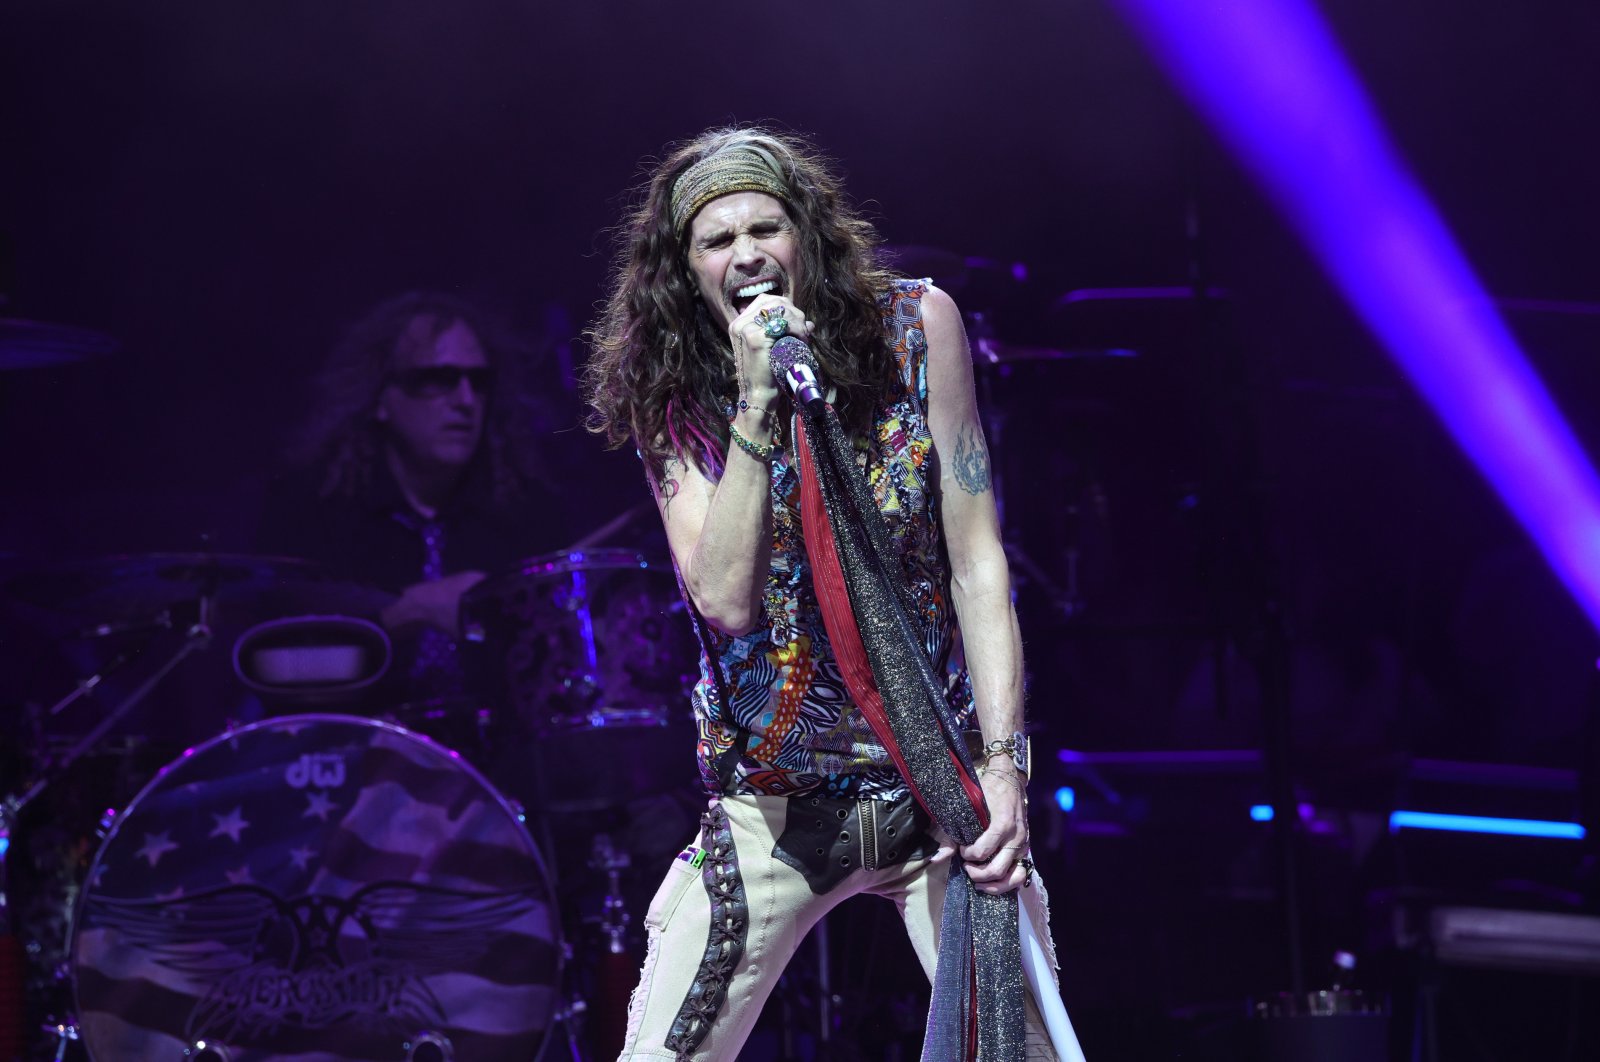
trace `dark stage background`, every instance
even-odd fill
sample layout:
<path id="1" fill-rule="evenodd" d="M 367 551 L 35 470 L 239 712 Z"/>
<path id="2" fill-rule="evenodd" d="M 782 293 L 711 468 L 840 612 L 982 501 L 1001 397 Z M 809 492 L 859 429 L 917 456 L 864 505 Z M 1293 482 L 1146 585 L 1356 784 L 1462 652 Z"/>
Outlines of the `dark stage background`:
<path id="1" fill-rule="evenodd" d="M 1041 810 L 1067 993 L 1092 1058 L 1201 1057 L 1208 1020 L 1285 983 L 1265 834 L 1245 813 L 1266 795 L 1258 777 L 1129 775 L 1110 784 L 1126 801 L 1108 811 L 1049 759 L 1054 750 L 1249 749 L 1262 744 L 1256 660 L 1274 602 L 1285 620 L 1303 797 L 1331 816 L 1308 840 L 1308 963 L 1319 978 L 1334 946 L 1369 951 L 1362 912 L 1380 890 L 1430 884 L 1379 827 L 1416 756 L 1579 770 L 1587 753 L 1594 633 L 1476 472 L 1104 1 L 804 5 L 475 2 L 200 4 L 12 0 L 0 14 L 0 276 L 7 315 L 100 329 L 122 342 L 115 356 L 0 375 L 0 552 L 23 569 L 40 558 L 134 551 L 250 548 L 261 497 L 315 369 L 343 328 L 383 296 L 435 287 L 490 305 L 537 348 L 552 420 L 546 448 L 577 529 L 597 526 L 645 497 L 634 456 L 605 452 L 582 428 L 573 381 L 625 193 L 661 146 L 713 124 L 764 119 L 809 134 L 836 159 L 889 242 L 955 253 L 905 252 L 908 269 L 930 268 L 999 341 L 1060 351 L 1132 348 L 1137 358 L 1053 357 L 981 369 L 1013 547 L 1041 768 L 1035 807 L 1069 781 L 1080 793 L 1074 812 Z M 1495 296 L 1583 305 L 1506 309 L 1513 328 L 1591 454 L 1600 440 L 1600 152 L 1595 149 L 1600 7 L 1556 0 L 1326 0 L 1321 4 L 1403 152 Z M 1576 845 L 1462 839 L 1448 850 L 1449 888 L 1494 895 L 1515 878 L 1543 897 L 1583 891 Z M 1178 300 L 1061 303 L 1075 289 L 1188 285 L 1198 277 L 1228 293 L 1202 313 Z M 1472 787 L 1472 812 L 1519 814 L 1526 801 Z M 1568 994 L 1541 988 L 1529 998 L 1565 1029 Z M 0 706 L 47 696 L 0 676 Z M 1503 1002 L 1533 991 L 1513 977 L 1505 988 L 1460 987 Z M 891 982 L 892 938 L 862 957 Z M 1578 814 L 1573 795 L 1531 809 L 1550 819 Z"/>

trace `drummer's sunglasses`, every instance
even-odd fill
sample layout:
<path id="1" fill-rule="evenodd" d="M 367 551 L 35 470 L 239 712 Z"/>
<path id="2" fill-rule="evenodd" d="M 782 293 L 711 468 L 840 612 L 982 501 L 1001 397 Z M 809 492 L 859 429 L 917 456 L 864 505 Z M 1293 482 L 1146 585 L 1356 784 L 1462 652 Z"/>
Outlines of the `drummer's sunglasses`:
<path id="1" fill-rule="evenodd" d="M 465 367 L 449 365 L 439 365 L 412 368 L 393 373 L 390 378 L 404 392 L 411 398 L 435 398 L 454 393 L 458 390 L 462 379 L 466 379 L 474 392 L 480 395 L 487 395 L 493 383 L 494 371 L 487 367 Z"/>

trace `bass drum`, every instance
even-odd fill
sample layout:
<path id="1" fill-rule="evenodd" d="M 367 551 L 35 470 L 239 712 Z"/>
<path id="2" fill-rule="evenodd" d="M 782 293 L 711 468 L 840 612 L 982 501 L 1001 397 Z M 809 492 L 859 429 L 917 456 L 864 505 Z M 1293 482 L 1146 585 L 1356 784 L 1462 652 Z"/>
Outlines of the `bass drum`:
<path id="1" fill-rule="evenodd" d="M 115 820 L 95 859 L 74 919 L 72 958 L 82 1038 L 95 1062 L 206 1060 L 217 1062 L 401 1062 L 408 1059 L 527 1062 L 540 1054 L 556 1012 L 562 950 L 550 877 L 517 812 L 457 754 L 393 724 L 356 717 L 307 715 L 268 720 L 222 735 L 167 765 Z"/>

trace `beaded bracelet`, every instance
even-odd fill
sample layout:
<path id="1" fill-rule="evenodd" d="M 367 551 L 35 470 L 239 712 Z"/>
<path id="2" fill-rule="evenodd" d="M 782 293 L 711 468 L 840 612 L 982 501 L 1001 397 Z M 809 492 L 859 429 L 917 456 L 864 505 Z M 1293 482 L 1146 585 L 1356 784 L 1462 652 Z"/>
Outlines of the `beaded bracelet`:
<path id="1" fill-rule="evenodd" d="M 776 448 L 774 444 L 763 445 L 754 443 L 743 436 L 731 422 L 728 429 L 731 438 L 739 448 L 752 457 L 763 462 L 769 462 Z"/>

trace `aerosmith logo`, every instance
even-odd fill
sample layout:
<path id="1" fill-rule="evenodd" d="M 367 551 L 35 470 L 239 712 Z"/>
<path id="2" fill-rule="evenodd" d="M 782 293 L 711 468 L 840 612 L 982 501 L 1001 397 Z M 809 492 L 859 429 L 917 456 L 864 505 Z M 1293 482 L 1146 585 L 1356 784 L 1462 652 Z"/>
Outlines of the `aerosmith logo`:
<path id="1" fill-rule="evenodd" d="M 446 1010 L 427 983 L 430 977 L 474 968 L 502 937 L 543 906 L 531 890 L 496 893 L 460 891 L 391 880 L 368 885 L 347 898 L 324 895 L 284 896 L 255 884 L 228 885 L 187 897 L 159 900 L 129 900 L 92 896 L 87 914 L 95 929 L 113 934 L 122 946 L 190 984 L 195 1002 L 183 1028 L 187 1038 L 257 1043 L 287 1028 L 315 1030 L 354 1025 L 369 1030 L 401 1033 L 447 1024 Z"/>

